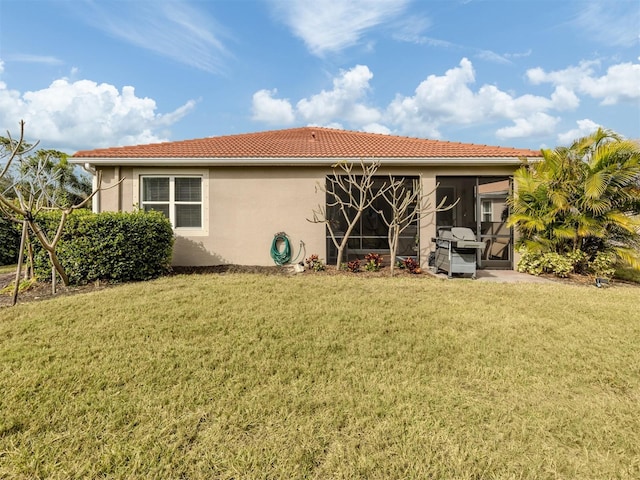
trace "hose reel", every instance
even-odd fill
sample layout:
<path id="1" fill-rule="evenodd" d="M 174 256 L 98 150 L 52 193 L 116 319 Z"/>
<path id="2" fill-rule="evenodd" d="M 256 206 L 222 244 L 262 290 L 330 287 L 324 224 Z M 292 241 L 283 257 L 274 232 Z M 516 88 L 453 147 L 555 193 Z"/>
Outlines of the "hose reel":
<path id="1" fill-rule="evenodd" d="M 275 234 L 272 242 L 271 249 L 271 256 L 274 261 L 277 265 L 283 265 L 287 263 L 291 260 L 291 249 L 290 242 L 285 232 L 280 232 Z"/>

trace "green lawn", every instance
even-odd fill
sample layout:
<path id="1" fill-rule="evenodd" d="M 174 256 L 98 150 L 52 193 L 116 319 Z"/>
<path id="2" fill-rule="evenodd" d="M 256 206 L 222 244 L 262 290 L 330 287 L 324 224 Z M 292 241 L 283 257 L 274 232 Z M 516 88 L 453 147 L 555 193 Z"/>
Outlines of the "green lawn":
<path id="1" fill-rule="evenodd" d="M 12 273 L 16 273 L 15 272 L 17 268 L 17 265 L 0 265 L 0 274 Z"/>
<path id="2" fill-rule="evenodd" d="M 0 478 L 181 478 L 288 479 L 292 478 L 435 479 L 640 479 L 640 288 L 620 287 L 603 289 L 555 284 L 491 284 L 467 280 L 439 281 L 425 276 L 388 278 L 311 275 L 292 277 L 228 274 L 180 276 L 146 283 L 125 285 L 97 292 L 0 309 Z"/>
<path id="3" fill-rule="evenodd" d="M 627 268 L 621 268 L 616 271 L 615 277 L 619 279 L 640 284 L 640 271 L 635 269 Z"/>

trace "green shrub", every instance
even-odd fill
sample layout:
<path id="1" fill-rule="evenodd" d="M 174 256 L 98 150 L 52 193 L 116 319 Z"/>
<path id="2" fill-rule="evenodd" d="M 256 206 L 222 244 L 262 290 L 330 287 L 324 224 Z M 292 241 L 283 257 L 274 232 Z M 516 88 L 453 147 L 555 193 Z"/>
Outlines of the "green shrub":
<path id="1" fill-rule="evenodd" d="M 0 265 L 10 265 L 17 262 L 20 238 L 20 232 L 16 224 L 5 218 L 0 216 Z"/>
<path id="2" fill-rule="evenodd" d="M 118 282 L 146 280 L 160 276 L 169 271 L 174 237 L 170 222 L 161 213 L 136 211 L 132 213 L 114 212 L 107 212 L 96 214 L 78 211 L 69 216 L 56 252 L 72 284 L 81 284 L 98 280 Z M 50 278 L 50 265 L 48 254 L 38 242 L 34 242 L 36 276 L 43 279 Z M 39 224 L 51 239 L 59 223 L 60 212 L 51 212 L 38 216 Z"/>
<path id="3" fill-rule="evenodd" d="M 521 255 L 520 259 L 517 265 L 517 271 L 537 276 L 543 274 L 544 270 L 542 258 L 542 254 L 535 252 L 529 251 L 525 249 L 518 251 Z"/>
<path id="4" fill-rule="evenodd" d="M 611 278 L 615 272 L 616 255 L 611 252 L 598 252 L 593 259 L 589 260 L 589 255 L 585 252 L 578 250 L 563 254 L 552 252 L 541 253 L 529 251 L 525 249 L 520 250 L 521 258 L 517 266 L 518 271 L 535 275 L 539 275 L 543 273 L 553 274 L 564 279 L 573 273 L 580 274 L 591 274 L 601 277 Z"/>
<path id="5" fill-rule="evenodd" d="M 616 272 L 615 263 L 616 265 L 616 256 L 611 252 L 601 252 L 603 251 L 597 253 L 594 259 L 589 264 L 589 269 L 591 273 L 598 277 L 612 278 Z"/>
<path id="6" fill-rule="evenodd" d="M 564 278 L 568 277 L 570 273 L 573 273 L 574 269 L 574 263 L 570 257 L 553 252 L 542 254 L 541 263 L 544 273 L 551 273 L 559 277 Z"/>
<path id="7" fill-rule="evenodd" d="M 572 270 L 570 273 L 584 274 L 589 272 L 589 261 L 590 255 L 586 252 L 582 250 L 574 250 L 576 251 L 571 251 L 563 255 L 571 262 Z"/>

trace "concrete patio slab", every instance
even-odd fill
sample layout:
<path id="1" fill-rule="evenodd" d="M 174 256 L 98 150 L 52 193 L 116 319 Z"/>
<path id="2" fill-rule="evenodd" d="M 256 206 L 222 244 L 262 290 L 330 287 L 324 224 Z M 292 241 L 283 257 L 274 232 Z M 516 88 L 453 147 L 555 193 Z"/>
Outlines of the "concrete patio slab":
<path id="1" fill-rule="evenodd" d="M 511 270 L 497 270 L 479 269 L 476 273 L 476 281 L 506 283 L 553 283 L 553 281 L 549 279 L 535 276 Z M 429 273 L 437 278 L 448 279 L 447 274 L 442 272 L 436 273 L 432 268 L 427 272 Z M 470 275 L 454 275 L 452 280 L 463 278 L 470 278 Z"/>

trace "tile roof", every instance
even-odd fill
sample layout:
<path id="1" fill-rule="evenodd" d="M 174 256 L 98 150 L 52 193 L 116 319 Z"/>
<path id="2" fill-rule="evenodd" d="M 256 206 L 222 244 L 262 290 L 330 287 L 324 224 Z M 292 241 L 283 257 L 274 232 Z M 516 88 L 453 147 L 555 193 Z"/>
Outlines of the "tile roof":
<path id="1" fill-rule="evenodd" d="M 359 132 L 318 127 L 304 127 L 298 128 L 214 137 L 154 144 L 119 147 L 80 151 L 74 154 L 74 158 L 461 158 L 484 157 L 537 157 L 541 155 L 539 151 L 532 150 L 471 144 Z"/>

